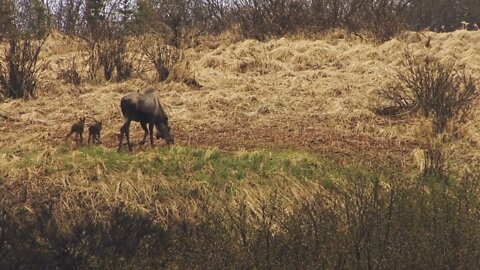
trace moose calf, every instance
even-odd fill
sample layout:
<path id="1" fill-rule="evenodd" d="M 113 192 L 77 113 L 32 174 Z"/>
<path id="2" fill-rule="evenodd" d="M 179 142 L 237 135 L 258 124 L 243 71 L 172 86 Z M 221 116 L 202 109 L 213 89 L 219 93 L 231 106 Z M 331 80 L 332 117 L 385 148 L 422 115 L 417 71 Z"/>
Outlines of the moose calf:
<path id="1" fill-rule="evenodd" d="M 78 145 L 78 135 L 80 138 L 80 142 L 83 143 L 83 137 L 82 135 L 84 130 L 85 122 L 85 117 L 83 117 L 81 118 L 71 126 L 70 133 L 66 136 L 65 140 L 67 140 L 74 132 L 75 134 L 75 140 Z"/>
<path id="2" fill-rule="evenodd" d="M 102 143 L 99 138 L 100 138 L 100 134 L 102 127 L 102 121 L 97 121 L 95 120 L 93 124 L 90 125 L 88 129 L 89 135 L 88 140 L 88 144 L 90 144 L 90 140 L 92 139 L 92 141 L 94 144 L 96 139 L 98 143 Z"/>

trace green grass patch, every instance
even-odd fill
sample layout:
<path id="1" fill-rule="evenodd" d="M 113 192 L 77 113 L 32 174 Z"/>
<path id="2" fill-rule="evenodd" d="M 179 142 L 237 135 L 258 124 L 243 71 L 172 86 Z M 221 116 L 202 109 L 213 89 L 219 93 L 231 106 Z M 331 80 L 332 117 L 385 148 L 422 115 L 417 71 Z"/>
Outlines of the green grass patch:
<path id="1" fill-rule="evenodd" d="M 38 154 L 38 152 L 34 151 L 35 152 L 24 153 L 21 157 L 19 162 L 17 163 L 17 167 L 21 169 L 29 168 L 35 164 L 35 159 L 37 158 Z"/>
<path id="2" fill-rule="evenodd" d="M 327 185 L 338 180 L 358 177 L 365 178 L 365 174 L 377 175 L 384 172 L 364 168 L 355 164 L 346 167 L 307 151 L 261 149 L 249 151 L 224 151 L 216 149 L 205 149 L 182 146 L 162 147 L 131 152 L 105 148 L 100 146 L 85 146 L 76 150 L 72 150 L 62 147 L 55 149 L 47 156 L 42 151 L 35 151 L 24 153 L 20 159 L 15 162 L 15 167 L 19 169 L 34 167 L 42 168 L 46 174 L 52 174 L 80 170 L 87 174 L 96 175 L 100 170 L 103 178 L 108 178 L 112 174 L 118 174 L 135 176 L 139 171 L 153 179 L 158 175 L 171 179 L 179 179 L 185 181 L 205 181 L 213 185 L 222 185 L 227 182 L 241 182 L 247 180 L 262 184 L 268 185 L 272 177 L 300 182 L 321 181 Z M 91 177 L 98 179 L 97 175 Z"/>
<path id="3" fill-rule="evenodd" d="M 111 149 L 106 149 L 101 147 L 93 146 L 91 147 L 82 147 L 75 151 L 65 152 L 61 151 L 59 154 L 54 156 L 52 162 L 55 166 L 57 171 L 77 169 L 84 170 L 91 170 L 96 169 L 98 165 L 107 171 L 125 171 L 125 169 L 130 167 L 132 162 L 134 161 L 134 157 L 129 155 L 123 154 Z"/>

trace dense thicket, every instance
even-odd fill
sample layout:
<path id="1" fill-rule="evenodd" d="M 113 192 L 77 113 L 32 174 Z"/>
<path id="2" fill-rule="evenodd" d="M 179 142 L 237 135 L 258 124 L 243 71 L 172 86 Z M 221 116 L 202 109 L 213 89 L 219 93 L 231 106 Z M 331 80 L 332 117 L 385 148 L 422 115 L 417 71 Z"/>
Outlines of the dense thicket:
<path id="1" fill-rule="evenodd" d="M 94 210 L 83 196 L 86 192 L 79 193 L 77 201 L 85 201 L 81 208 L 69 208 L 65 211 L 60 199 L 67 191 L 49 183 L 45 188 L 47 194 L 30 191 L 29 196 L 37 199 L 28 206 L 13 207 L 20 204 L 18 196 L 23 193 L 14 185 L 8 185 L 0 193 L 4 199 L 0 207 L 0 268 L 9 269 L 319 269 L 478 269 L 480 259 L 479 194 L 479 181 L 475 176 L 447 185 L 401 179 L 394 176 L 387 180 L 356 174 L 349 178 L 347 188 L 337 184 L 330 190 L 297 204 L 287 215 L 278 195 L 272 194 L 261 204 L 260 213 L 255 214 L 241 200 L 236 206 L 220 200 L 217 204 L 205 198 L 196 202 L 201 216 L 186 216 L 180 219 L 168 218 L 167 225 L 157 223 L 149 208 L 142 212 L 129 210 L 127 204 L 121 203 L 111 209 L 97 202 L 99 208 Z M 185 195 L 185 201 L 196 195 Z M 176 205 L 183 210 L 182 200 Z M 98 209 L 104 209 L 98 217 Z"/>
<path id="2" fill-rule="evenodd" d="M 33 9 L 23 9 L 21 13 L 32 13 L 32 16 L 21 16 L 30 20 L 22 25 L 26 27 L 31 23 L 37 26 L 47 23 L 65 33 L 83 36 L 98 36 L 109 35 L 119 32 L 123 34 L 151 31 L 162 35 L 178 48 L 187 35 L 206 33 L 215 34 L 234 29 L 247 38 L 265 39 L 271 37 L 300 32 L 307 33 L 327 30 L 332 28 L 341 27 L 360 34 L 370 34 L 378 40 L 385 40 L 390 38 L 402 29 L 420 30 L 427 28 L 436 31 L 450 31 L 460 28 L 462 21 L 469 22 L 469 29 L 477 28 L 475 24 L 480 20 L 480 6 L 476 0 L 460 0 L 456 1 L 444 0 L 138 0 L 134 1 L 124 0 L 56 0 L 43 2 L 39 0 Z M 13 21 L 8 16 L 0 16 L 0 37 L 6 32 Z M 0 14 L 11 14 L 8 3 L 12 0 L 0 0 Z M 48 16 L 36 16 L 43 5 L 48 11 Z"/>

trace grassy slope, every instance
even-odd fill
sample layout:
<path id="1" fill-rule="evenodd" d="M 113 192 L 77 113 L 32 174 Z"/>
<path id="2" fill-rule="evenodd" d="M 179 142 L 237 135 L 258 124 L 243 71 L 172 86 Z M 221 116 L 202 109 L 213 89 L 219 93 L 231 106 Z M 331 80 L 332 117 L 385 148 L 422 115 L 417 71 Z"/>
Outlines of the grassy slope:
<path id="1" fill-rule="evenodd" d="M 196 91 L 178 83 L 155 85 L 170 117 L 177 144 L 172 147 L 139 147 L 132 153 L 116 151 L 116 134 L 122 121 L 118 106 L 118 99 L 127 92 L 139 90 L 149 84 L 138 77 L 122 83 L 87 82 L 76 88 L 56 80 L 57 70 L 76 54 L 81 64 L 81 47 L 78 42 L 55 34 L 41 55 L 47 67 L 40 82 L 38 98 L 31 100 L 8 100 L 0 104 L 0 184 L 4 217 L 14 217 L 16 224 L 26 224 L 36 218 L 56 221 L 67 236 L 87 216 L 100 224 L 109 222 L 118 206 L 130 213 L 143 213 L 164 227 L 179 221 L 197 225 L 218 211 L 225 224 L 242 216 L 242 204 L 247 209 L 249 222 L 261 237 L 266 207 L 274 207 L 282 218 L 268 232 L 286 232 L 286 244 L 300 238 L 288 232 L 287 216 L 299 220 L 298 229 L 309 243 L 312 233 L 301 231 L 322 221 L 336 230 L 331 250 L 326 250 L 326 261 L 332 261 L 330 251 L 340 247 L 350 252 L 349 239 L 368 246 L 371 242 L 362 238 L 362 229 L 371 225 L 389 227 L 389 196 L 398 196 L 395 213 L 399 251 L 411 250 L 402 234 L 417 229 L 409 227 L 411 216 L 426 224 L 419 228 L 417 238 L 438 219 L 435 215 L 420 219 L 432 209 L 444 210 L 433 203 L 458 200 L 461 206 L 463 197 L 447 193 L 444 198 L 434 198 L 404 175 L 411 172 L 412 154 L 422 143 L 422 124 L 413 117 L 387 119 L 375 115 L 371 109 L 376 100 L 375 92 L 399 61 L 404 47 L 417 53 L 427 50 L 443 59 L 455 58 L 459 64 L 468 64 L 475 76 L 480 76 L 480 52 L 474 48 L 480 39 L 480 32 L 457 31 L 443 34 L 423 33 L 431 38 L 432 49 L 424 49 L 425 36 L 413 32 L 383 44 L 373 44 L 337 34 L 316 41 L 283 39 L 262 43 L 250 40 L 211 48 L 201 46 L 187 52 L 192 71 L 204 88 Z M 88 123 L 94 118 L 104 120 L 103 145 L 79 148 L 63 141 L 70 125 L 79 115 L 86 115 Z M 452 149 L 452 160 L 458 164 L 474 164 L 477 159 L 478 120 L 464 130 L 469 140 L 457 142 Z M 385 224 L 369 224 L 370 215 L 378 214 Z M 137 124 L 132 131 L 135 142 L 142 134 Z M 430 234 L 426 234 L 425 243 L 441 242 Z M 465 213 L 474 215 L 475 204 L 470 204 Z M 262 263 L 257 262 L 243 267 L 262 268 Z M 241 246 L 234 234 L 232 248 Z M 249 250 L 246 254 L 261 254 L 264 246 L 260 245 L 258 253 Z M 318 210 L 318 216 L 310 217 L 310 208 Z M 447 214 L 463 213 L 445 207 Z M 42 235 L 46 230 L 39 225 L 38 233 Z M 364 213 L 363 204 L 373 207 Z M 427 247 L 423 258 L 431 257 Z M 426 204 L 416 197 L 433 201 Z M 468 222 L 459 214 L 459 222 Z M 402 194 L 402 184 L 408 185 Z M 469 251 L 462 246 L 459 252 Z M 346 238 L 337 242 L 337 236 Z M 348 209 L 349 202 L 356 206 Z M 412 248 L 414 253 L 422 249 Z"/>
<path id="2" fill-rule="evenodd" d="M 474 76 L 480 77 L 480 52 L 474 48 L 480 39 L 480 32 L 457 31 L 453 33 L 410 33 L 383 44 L 373 44 L 338 33 L 327 36 L 320 40 L 282 39 L 262 43 L 250 40 L 232 44 L 202 45 L 185 53 L 191 72 L 204 87 L 200 90 L 191 89 L 180 83 L 154 84 L 170 117 L 174 133 L 180 145 L 210 147 L 230 149 L 274 147 L 304 149 L 330 155 L 334 152 L 338 157 L 376 162 L 387 159 L 402 164 L 412 164 L 412 151 L 423 144 L 423 124 L 414 117 L 391 119 L 375 115 L 372 110 L 379 101 L 375 93 L 388 80 L 388 76 L 399 62 L 405 49 L 418 53 L 426 52 L 437 56 L 444 60 L 455 59 L 458 64 L 467 64 Z M 47 43 L 41 57 L 47 66 L 42 75 L 37 99 L 28 101 L 8 101 L 0 104 L 0 143 L 24 149 L 38 148 L 40 140 L 50 146 L 59 145 L 71 124 L 79 115 L 86 115 L 88 123 L 95 118 L 104 120 L 104 146 L 111 148 L 115 146 L 117 132 L 123 120 L 117 104 L 121 96 L 132 91 L 137 91 L 148 85 L 148 78 L 152 75 L 148 68 L 131 80 L 121 83 L 86 83 L 78 87 L 64 84 L 56 79 L 59 70 L 75 57 L 82 73 L 86 72 L 82 65 L 84 59 L 81 43 L 55 33 Z M 453 154 L 460 164 L 476 162 L 479 127 L 476 115 L 474 121 L 463 131 L 470 140 L 458 142 Z M 431 48 L 425 48 L 426 37 L 431 37 Z M 136 124 L 132 133 L 140 136 L 141 130 Z M 132 52 L 139 46 L 132 45 Z"/>
<path id="3" fill-rule="evenodd" d="M 261 205 L 272 193 L 280 194 L 286 206 L 291 207 L 300 202 L 313 196 L 333 183 L 338 184 L 350 174 L 362 173 L 366 175 L 368 170 L 357 169 L 351 164 L 346 168 L 311 153 L 289 150 L 223 151 L 215 149 L 203 149 L 179 146 L 126 153 L 100 147 L 84 147 L 73 151 L 64 146 L 41 151 L 30 151 L 13 155 L 9 149 L 2 147 L 2 162 L 0 166 L 0 173 L 3 185 L 13 191 L 30 190 L 31 194 L 48 194 L 51 187 L 59 192 L 52 195 L 58 204 L 60 211 L 80 211 L 85 208 L 101 212 L 104 208 L 112 209 L 121 203 L 128 205 L 131 210 L 145 211 L 155 216 L 157 220 L 165 222 L 165 212 L 170 210 L 182 216 L 195 216 L 196 205 L 204 201 L 215 201 L 231 203 L 241 200 L 246 200 L 252 212 L 259 214 Z M 29 196 L 9 206 L 34 210 L 38 198 Z M 177 207 L 181 207 L 184 211 L 178 211 Z"/>
<path id="4" fill-rule="evenodd" d="M 474 76 L 480 76 L 480 52 L 473 47 L 480 38 L 480 32 L 457 31 L 453 33 L 408 33 L 398 39 L 381 44 L 368 43 L 340 33 L 325 36 L 322 40 L 280 39 L 262 43 L 250 40 L 232 44 L 218 44 L 209 48 L 208 43 L 185 52 L 191 71 L 204 87 L 200 90 L 193 90 L 182 84 L 172 82 L 156 86 L 169 115 L 178 146 L 145 151 L 145 147 L 133 154 L 115 152 L 118 129 L 122 122 L 117 100 L 126 93 L 139 90 L 149 84 L 138 76 L 148 79 L 151 72 L 147 71 L 124 83 L 99 83 L 87 82 L 78 87 L 64 84 L 56 79 L 57 72 L 75 57 L 80 67 L 83 60 L 82 43 L 56 33 L 47 41 L 41 58 L 46 67 L 43 73 L 37 98 L 32 100 L 8 100 L 0 104 L 0 144 L 0 162 L 4 176 L 10 182 L 24 181 L 24 175 L 41 177 L 55 185 L 60 184 L 71 190 L 103 191 L 104 202 L 112 203 L 120 200 L 145 209 L 162 192 L 174 197 L 183 192 L 218 194 L 218 196 L 236 195 L 237 190 L 261 196 L 276 187 L 269 181 L 277 180 L 285 191 L 291 186 L 306 191 L 322 182 L 331 180 L 323 170 L 325 163 L 335 164 L 329 173 L 360 164 L 365 168 L 392 166 L 411 169 L 415 150 L 423 144 L 422 125 L 415 117 L 388 119 L 375 115 L 371 110 L 378 100 L 374 92 L 386 81 L 386 77 L 399 62 L 405 48 L 416 53 L 427 52 L 446 60 L 454 58 L 459 64 L 468 64 Z M 71 143 L 64 144 L 64 137 L 73 121 L 80 115 L 86 115 L 89 123 L 94 118 L 104 120 L 103 146 L 76 149 Z M 476 150 L 478 125 L 473 121 L 464 131 L 468 139 L 452 145 L 451 164 L 475 164 L 478 155 Z M 132 135 L 136 141 L 142 134 L 138 125 L 133 125 Z M 426 37 L 431 37 L 431 48 L 424 48 Z"/>
<path id="5" fill-rule="evenodd" d="M 14 152 L 7 148 L 1 148 L 0 179 L 0 241 L 4 257 L 0 258 L 0 265 L 9 268 L 48 266 L 66 269 L 74 263 L 79 269 L 204 269 L 208 268 L 249 269 L 316 269 L 320 265 L 325 269 L 350 269 L 372 266 L 383 268 L 439 268 L 447 264 L 455 268 L 462 266 L 468 269 L 478 267 L 480 235 L 478 221 L 480 205 L 478 175 L 447 185 L 413 179 L 391 168 L 367 168 L 352 161 L 347 166 L 302 150 L 251 150 L 227 151 L 176 146 L 127 153 L 96 146 L 73 150 L 64 145 L 37 151 Z"/>

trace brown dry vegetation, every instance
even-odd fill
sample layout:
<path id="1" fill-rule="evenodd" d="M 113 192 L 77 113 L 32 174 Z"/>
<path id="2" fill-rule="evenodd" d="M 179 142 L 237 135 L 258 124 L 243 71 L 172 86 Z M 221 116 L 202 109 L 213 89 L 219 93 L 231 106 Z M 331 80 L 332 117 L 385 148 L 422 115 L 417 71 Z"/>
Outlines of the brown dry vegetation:
<path id="1" fill-rule="evenodd" d="M 151 218 L 156 225 L 145 225 L 152 232 L 157 224 L 163 228 L 157 235 L 172 233 L 166 241 L 171 251 L 202 254 L 203 265 L 195 263 L 198 257 L 158 258 L 163 268 L 203 267 L 264 268 L 270 267 L 311 268 L 323 263 L 324 268 L 346 268 L 371 266 L 369 248 L 383 250 L 385 246 L 366 247 L 361 232 L 349 231 L 351 212 L 361 215 L 346 206 L 358 199 L 389 209 L 389 196 L 402 198 L 444 201 L 416 186 L 414 182 L 397 183 L 398 178 L 382 167 L 392 165 L 403 174 L 411 176 L 418 150 L 427 142 L 428 127 L 413 114 L 389 118 L 376 115 L 373 111 L 380 102 L 378 92 L 401 60 L 406 49 L 416 54 L 428 52 L 442 59 L 454 59 L 458 65 L 467 65 L 473 77 L 480 77 L 480 32 L 457 31 L 452 33 L 408 33 L 382 44 L 367 42 L 340 32 L 328 34 L 317 40 L 285 38 L 262 42 L 251 40 L 216 46 L 199 45 L 184 52 L 184 62 L 174 76 L 193 76 L 203 87 L 197 90 L 175 81 L 154 85 L 168 114 L 177 146 L 148 151 L 150 145 L 138 146 L 134 153 L 116 153 L 117 135 L 122 122 L 119 101 L 124 94 L 147 87 L 155 77 L 153 69 L 146 68 L 126 82 L 117 83 L 88 81 L 78 86 L 66 84 L 56 79 L 60 69 L 75 57 L 81 67 L 85 44 L 54 32 L 49 38 L 41 54 L 41 62 L 45 65 L 35 98 L 28 100 L 6 100 L 0 104 L 0 188 L 11 196 L 2 201 L 8 208 L 2 215 L 6 217 L 15 216 L 20 224 L 46 223 L 37 236 L 48 238 L 47 230 L 66 232 L 96 224 L 113 222 L 115 218 L 134 224 L 143 224 L 142 214 Z M 317 259 L 302 265 L 302 258 L 292 256 L 291 264 L 282 265 L 282 260 L 273 262 L 274 254 L 262 254 L 269 251 L 270 235 L 278 236 L 294 227 L 295 213 L 305 211 L 305 219 L 315 209 L 319 219 L 329 220 L 339 210 L 335 232 L 325 232 L 344 236 L 339 245 L 353 239 L 353 244 L 334 256 L 326 245 Z M 480 128 L 477 113 L 470 125 L 462 128 L 465 138 L 448 144 L 449 166 L 459 171 L 477 163 Z M 86 116 L 88 124 L 94 119 L 103 120 L 102 145 L 95 147 L 79 147 L 63 142 L 70 126 L 79 116 Z M 349 188 L 345 181 L 371 178 L 349 171 L 358 164 L 374 171 L 380 169 L 380 178 L 387 184 L 362 184 Z M 77 260 L 91 258 L 82 251 L 83 246 L 66 236 L 48 248 L 66 250 Z M 418 247 L 401 246 L 407 227 L 398 224 L 396 248 L 406 253 L 396 258 L 400 264 Z M 133 260 L 78 266 L 88 268 L 138 267 Z M 258 241 L 259 245 L 242 243 L 242 219 L 247 219 L 259 235 L 248 233 L 248 241 Z M 180 245 L 183 236 L 201 242 L 197 247 L 209 247 L 205 254 Z M 395 268 L 396 261 L 381 251 L 373 265 Z M 220 239 L 200 232 L 223 229 L 236 237 Z M 314 232 L 302 232 L 302 225 L 298 225 L 300 236 L 275 241 L 303 245 L 292 241 Z M 232 254 L 220 249 L 231 244 L 230 239 L 241 239 Z M 364 256 L 355 264 L 348 255 L 350 247 Z M 135 142 L 144 134 L 137 123 L 131 132 Z M 451 265 L 467 267 L 475 265 L 475 253 L 470 261 Z M 412 266 L 433 266 L 433 262 L 413 261 Z M 394 208 L 405 221 L 411 219 L 401 208 Z M 248 259 L 257 255 L 268 259 L 249 263 Z M 463 198 L 453 191 L 445 195 L 458 200 Z M 130 41 L 131 55 L 137 57 L 134 51 L 136 41 Z M 441 259 L 457 258 L 455 254 L 447 253 Z M 216 254 L 226 260 L 216 265 Z M 380 189 L 380 198 L 369 196 Z M 431 48 L 425 48 L 425 42 L 429 37 Z M 468 218 L 477 219 L 467 208 Z M 468 245 L 474 246 L 477 240 L 472 238 Z M 56 265 L 60 268 L 70 264 L 63 262 Z M 468 254 L 469 246 L 459 251 Z M 435 237 L 425 240 L 436 243 Z M 84 77 L 88 71 L 79 69 Z M 364 195 L 357 188 L 367 190 Z M 227 259 L 237 254 L 236 259 Z"/>
<path id="2" fill-rule="evenodd" d="M 161 99 L 172 120 L 172 126 L 179 144 L 195 146 L 199 145 L 232 149 L 258 147 L 296 147 L 319 150 L 325 153 L 338 153 L 352 157 L 356 157 L 359 152 L 378 156 L 379 151 L 385 156 L 394 156 L 399 159 L 406 158 L 412 150 L 420 145 L 418 118 L 410 117 L 391 119 L 375 115 L 373 110 L 378 103 L 377 91 L 382 87 L 400 61 L 406 48 L 415 54 L 427 52 L 442 59 L 454 59 L 458 65 L 466 65 L 475 77 L 480 77 L 480 53 L 474 46 L 480 39 L 480 32 L 457 31 L 452 33 L 408 33 L 401 37 L 379 45 L 363 41 L 341 34 L 333 34 L 318 40 L 289 39 L 284 38 L 263 43 L 252 40 L 226 45 L 221 45 L 213 50 L 201 45 L 185 52 L 184 59 L 189 62 L 188 76 L 193 76 L 204 87 L 196 91 L 181 83 L 174 82 L 157 85 Z M 33 147 L 38 140 L 44 140 L 47 145 L 58 146 L 63 133 L 74 119 L 83 113 L 90 121 L 93 117 L 106 120 L 105 135 L 106 147 L 114 147 L 121 118 L 118 101 L 121 96 L 131 91 L 139 91 L 149 83 L 137 78 L 123 83 L 88 83 L 77 87 L 63 83 L 56 78 L 60 68 L 66 66 L 74 58 L 80 60 L 84 47 L 80 42 L 56 33 L 49 38 L 41 56 L 46 65 L 36 99 L 28 101 L 13 100 L 2 103 L 0 109 L 3 133 L 2 144 L 14 147 Z M 467 128 L 472 140 L 476 143 L 477 121 L 472 121 L 473 125 Z M 142 74 L 142 78 L 153 78 L 153 70 L 145 69 Z M 425 42 L 429 36 L 431 40 L 431 48 L 425 48 Z M 140 134 L 138 126 L 134 134 Z"/>

